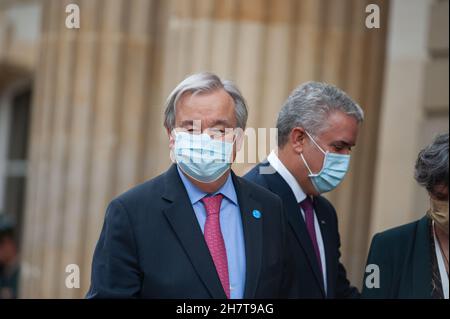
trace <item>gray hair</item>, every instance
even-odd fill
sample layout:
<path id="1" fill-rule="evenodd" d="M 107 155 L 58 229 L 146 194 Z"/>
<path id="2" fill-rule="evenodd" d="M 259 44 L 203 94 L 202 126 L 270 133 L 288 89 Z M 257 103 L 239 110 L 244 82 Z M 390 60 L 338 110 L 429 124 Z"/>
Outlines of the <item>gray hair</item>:
<path id="1" fill-rule="evenodd" d="M 444 185 L 448 187 L 449 177 L 449 133 L 445 133 L 437 136 L 432 143 L 420 151 L 415 166 L 415 173 L 414 177 L 419 184 L 427 189 L 430 193 L 434 193 L 434 187 L 438 185 Z"/>
<path id="2" fill-rule="evenodd" d="M 277 121 L 278 137 L 278 146 L 281 147 L 287 143 L 289 135 L 293 128 L 298 127 L 302 127 L 312 135 L 315 136 L 324 130 L 327 124 L 326 120 L 331 112 L 340 111 L 355 118 L 359 123 L 363 121 L 364 117 L 364 113 L 360 106 L 351 99 L 345 92 L 334 86 L 326 83 L 316 82 L 307 82 L 296 88 L 287 99 L 279 113 Z"/>
<path id="3" fill-rule="evenodd" d="M 175 108 L 180 98 L 186 93 L 190 93 L 194 94 L 199 93 L 203 93 L 221 89 L 225 90 L 232 98 L 235 104 L 235 114 L 238 127 L 245 131 L 248 114 L 246 102 L 237 86 L 232 82 L 228 80 L 221 80 L 216 74 L 205 72 L 203 73 L 193 74 L 182 81 L 170 94 L 166 102 L 166 108 L 164 114 L 164 125 L 170 132 L 175 126 Z"/>

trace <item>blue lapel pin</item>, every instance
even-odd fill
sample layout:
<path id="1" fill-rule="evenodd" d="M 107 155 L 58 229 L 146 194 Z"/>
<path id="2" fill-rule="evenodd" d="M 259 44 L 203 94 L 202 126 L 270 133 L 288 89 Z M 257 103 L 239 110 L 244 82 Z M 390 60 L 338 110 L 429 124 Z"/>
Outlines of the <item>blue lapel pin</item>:
<path id="1" fill-rule="evenodd" d="M 254 218 L 259 219 L 261 218 L 261 212 L 258 210 L 253 210 L 253 211 L 252 213 Z"/>

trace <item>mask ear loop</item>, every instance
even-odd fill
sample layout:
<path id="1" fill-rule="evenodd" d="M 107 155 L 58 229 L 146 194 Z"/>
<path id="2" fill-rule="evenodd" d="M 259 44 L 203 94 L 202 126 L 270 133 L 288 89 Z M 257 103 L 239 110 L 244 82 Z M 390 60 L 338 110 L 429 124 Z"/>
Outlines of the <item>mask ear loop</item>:
<path id="1" fill-rule="evenodd" d="M 176 140 L 176 137 L 178 133 L 175 128 L 171 130 L 170 135 L 175 143 Z"/>
<path id="2" fill-rule="evenodd" d="M 175 128 L 173 128 L 170 133 L 170 138 L 171 138 L 173 142 L 172 143 L 172 147 L 170 147 L 169 156 L 172 162 L 173 163 L 177 163 L 176 156 L 175 151 L 176 153 L 176 149 L 177 135 L 178 133 Z"/>
<path id="3" fill-rule="evenodd" d="M 302 153 L 299 155 L 303 158 L 302 159 L 310 174 L 310 176 L 315 176 L 319 175 L 323 168 L 325 163 L 328 151 L 326 153 L 318 144 L 306 130 L 305 131 L 305 132 L 311 140 L 325 156 L 322 164 L 322 168 L 318 173 L 314 174 L 307 163 Z"/>
<path id="4" fill-rule="evenodd" d="M 234 137 L 233 136 L 233 141 L 231 142 L 230 143 L 234 145 L 236 142 L 239 136 L 238 135 L 238 134 L 233 133 Z"/>
<path id="5" fill-rule="evenodd" d="M 318 144 L 306 130 L 305 131 L 305 132 L 312 141 L 319 149 L 325 156 L 328 151 L 326 153 Z"/>
<path id="6" fill-rule="evenodd" d="M 306 161 L 302 153 L 299 155 L 301 156 L 303 161 L 309 172 L 311 176 L 314 175 Z"/>

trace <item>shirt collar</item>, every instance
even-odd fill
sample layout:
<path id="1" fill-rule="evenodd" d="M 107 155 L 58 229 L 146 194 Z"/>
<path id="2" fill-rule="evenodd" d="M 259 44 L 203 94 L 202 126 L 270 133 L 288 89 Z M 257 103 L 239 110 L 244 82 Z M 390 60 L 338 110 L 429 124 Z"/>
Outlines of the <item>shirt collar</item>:
<path id="1" fill-rule="evenodd" d="M 190 200 L 192 205 L 196 203 L 204 197 L 209 194 L 201 190 L 191 182 L 181 170 L 177 164 L 177 169 L 180 177 L 187 191 Z M 212 195 L 221 194 L 225 196 L 229 200 L 236 205 L 238 205 L 237 197 L 236 193 L 232 179 L 231 174 L 229 174 L 225 183 Z"/>
<path id="2" fill-rule="evenodd" d="M 298 203 L 302 202 L 306 197 L 306 195 L 300 186 L 295 178 L 285 166 L 278 157 L 273 149 L 267 158 L 267 159 L 270 164 L 281 176 L 287 183 L 293 192 Z"/>

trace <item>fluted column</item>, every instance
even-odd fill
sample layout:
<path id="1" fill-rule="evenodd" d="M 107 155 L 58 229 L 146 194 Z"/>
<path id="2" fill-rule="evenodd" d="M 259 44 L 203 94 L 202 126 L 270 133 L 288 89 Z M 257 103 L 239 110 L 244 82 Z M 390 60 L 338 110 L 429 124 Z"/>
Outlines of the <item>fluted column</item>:
<path id="1" fill-rule="evenodd" d="M 161 118 L 161 103 L 151 96 L 159 96 L 159 85 L 154 85 L 159 79 L 159 62 L 154 57 L 160 57 L 156 34 L 162 35 L 159 16 L 164 14 L 164 1 L 152 0 L 65 1 L 51 0 L 43 3 L 46 14 L 42 32 L 41 57 L 35 93 L 31 150 L 31 164 L 23 247 L 23 258 L 24 270 L 21 283 L 22 297 L 51 298 L 56 297 L 73 298 L 83 297 L 89 285 L 92 254 L 102 225 L 106 204 L 117 194 L 155 174 L 156 170 L 148 170 L 146 140 L 149 131 L 156 130 L 147 121 L 153 117 Z M 80 7 L 81 29 L 65 29 L 65 4 L 76 3 Z M 69 289 L 65 286 L 66 268 L 70 263 L 80 266 L 81 289 Z"/>

